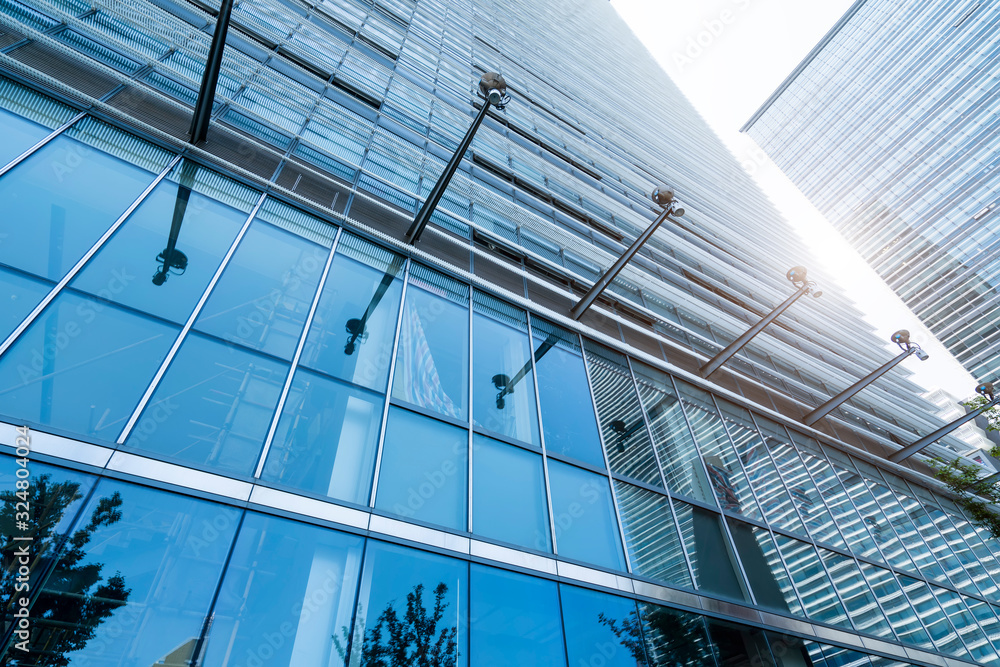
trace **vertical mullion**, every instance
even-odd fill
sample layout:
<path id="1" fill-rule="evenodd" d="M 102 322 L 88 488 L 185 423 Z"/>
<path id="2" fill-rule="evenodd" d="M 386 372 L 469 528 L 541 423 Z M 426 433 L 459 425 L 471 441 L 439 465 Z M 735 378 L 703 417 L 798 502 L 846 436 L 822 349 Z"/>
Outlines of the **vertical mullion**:
<path id="1" fill-rule="evenodd" d="M 739 555 L 724 513 L 713 486 L 710 481 L 708 483 L 715 500 L 719 516 L 730 551 L 742 577 L 742 585 L 752 604 L 758 605 L 741 559 Z M 683 396 L 676 384 L 672 375 L 670 377 L 683 417 L 695 446 L 698 460 L 701 464 L 701 468 L 706 480 L 710 479 L 703 457 L 700 445 L 686 413 Z M 694 585 L 698 588 L 697 580 L 693 580 Z M 683 542 L 683 535 L 681 541 Z"/>
<path id="2" fill-rule="evenodd" d="M 752 411 L 748 410 L 762 444 L 763 454 L 766 455 L 771 462 L 774 469 L 783 488 L 788 489 L 781 472 L 781 467 L 767 446 L 767 441 Z M 802 515 L 797 504 L 792 498 L 790 494 L 788 494 L 790 506 L 798 519 L 802 526 L 803 535 L 810 540 L 814 539 L 808 532 L 807 524 Z M 790 447 L 795 450 L 790 438 L 788 438 Z M 798 458 L 797 453 L 796 449 L 796 457 Z"/>
<path id="3" fill-rule="evenodd" d="M 534 342 L 533 329 L 531 323 L 531 314 L 530 311 L 527 315 L 527 326 L 530 360 L 532 371 L 532 382 L 535 398 L 537 419 L 542 455 L 543 474 L 548 515 L 551 549 L 553 554 L 558 555 L 556 539 L 554 516 L 552 507 L 551 490 L 548 467 L 548 460 L 541 411 L 541 405 L 538 387 L 537 368 L 535 364 Z"/>
<path id="4" fill-rule="evenodd" d="M 39 150 L 63 133 L 77 122 L 86 116 L 86 112 L 80 112 L 33 145 L 18 156 L 14 158 L 0 169 L 0 177 L 1 177 L 27 159 Z"/>
<path id="5" fill-rule="evenodd" d="M 407 258 L 403 273 L 403 282 L 400 300 L 400 307 L 398 313 L 393 342 L 382 417 L 381 422 L 371 491 L 369 501 L 369 506 L 374 508 L 378 485 L 387 421 L 393 386 L 402 321 L 405 316 L 406 298 L 407 289 L 409 284 L 410 260 Z"/>
<path id="6" fill-rule="evenodd" d="M 276 431 L 302 352 L 329 273 L 343 228 L 337 230 L 334 238 L 304 324 L 303 330 L 301 334 L 284 383 L 268 431 L 253 477 L 258 480 L 262 473 L 264 465 Z"/>
<path id="7" fill-rule="evenodd" d="M 125 426 L 116 441 L 118 445 L 124 444 L 173 359 L 208 299 L 212 291 L 245 235 L 267 197 L 266 192 L 262 192 L 258 200 L 248 215 L 242 227 L 212 277 L 198 302 L 179 333 L 174 342 Z"/>
<path id="8" fill-rule="evenodd" d="M 216 587 L 197 640 L 191 656 L 191 665 L 203 664 L 199 657 L 207 641 L 219 596 L 226 577 L 236 545 L 239 539 L 242 526 L 247 514 L 246 508 L 240 514 L 231 544 L 228 550 Z"/>
<path id="9" fill-rule="evenodd" d="M 631 560 L 627 550 L 620 510 L 604 439 L 595 397 L 589 364 L 587 358 L 587 353 L 584 347 L 582 335 L 577 334 L 583 361 L 588 390 L 594 415 L 597 422 L 599 439 L 607 477 L 609 484 L 614 513 L 619 533 L 621 546 L 627 572 L 632 573 Z"/>
<path id="10" fill-rule="evenodd" d="M 760 500 L 753 485 L 750 481 L 750 477 L 740 457 L 740 453 L 728 427 L 715 395 L 709 392 L 716 410 L 719 416 L 725 434 L 731 446 L 731 450 L 736 460 L 736 464 L 742 472 L 750 494 L 760 511 L 762 519 L 765 524 L 769 523 L 767 518 L 764 514 L 763 505 Z"/>
<path id="11" fill-rule="evenodd" d="M 17 339 L 37 318 L 71 280 L 81 271 L 83 267 L 115 232 L 120 228 L 125 221 L 171 171 L 181 159 L 181 155 L 176 155 L 169 163 L 139 195 L 137 199 L 130 205 L 100 237 L 35 307 L 29 314 L 0 345 L 0 357 L 14 344 Z"/>
<path id="12" fill-rule="evenodd" d="M 474 309 L 473 288 L 469 285 L 469 330 L 468 339 L 469 345 L 468 384 L 468 428 L 467 432 L 468 440 L 467 472 L 468 476 L 467 491 L 467 529 L 471 534 L 473 530 L 473 457 L 474 453 L 473 440 L 473 427 L 474 423 L 473 404 L 473 380 L 474 348 L 473 327 Z"/>
<path id="13" fill-rule="evenodd" d="M 636 378 L 630 357 L 625 355 L 626 360 L 640 409 L 641 414 L 650 439 L 650 443 L 661 478 L 672 520 L 674 524 L 673 528 L 677 537 L 686 566 L 693 586 L 695 585 L 695 574 L 688 554 L 684 546 L 684 542 L 677 519 L 676 511 L 673 502 L 671 492 L 666 482 L 666 478 L 654 440 L 653 434 L 649 419 L 639 391 L 638 382 Z"/>

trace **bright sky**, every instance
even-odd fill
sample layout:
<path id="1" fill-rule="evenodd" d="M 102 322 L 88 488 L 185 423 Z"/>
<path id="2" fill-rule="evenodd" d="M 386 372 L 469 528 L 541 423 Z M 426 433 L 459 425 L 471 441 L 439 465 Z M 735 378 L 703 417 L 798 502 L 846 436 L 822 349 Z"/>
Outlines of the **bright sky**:
<path id="1" fill-rule="evenodd" d="M 886 341 L 887 359 L 899 352 L 887 339 L 895 330 L 904 329 L 931 355 L 929 361 L 907 360 L 903 364 L 915 373 L 911 379 L 929 390 L 942 388 L 961 400 L 974 395 L 975 381 L 748 136 L 739 133 L 739 129 L 852 4 L 854 0 L 706 0 L 693 2 L 677 0 L 611 0 L 612 4 L 787 219 L 794 224 L 830 274 L 836 272 L 842 286 Z"/>

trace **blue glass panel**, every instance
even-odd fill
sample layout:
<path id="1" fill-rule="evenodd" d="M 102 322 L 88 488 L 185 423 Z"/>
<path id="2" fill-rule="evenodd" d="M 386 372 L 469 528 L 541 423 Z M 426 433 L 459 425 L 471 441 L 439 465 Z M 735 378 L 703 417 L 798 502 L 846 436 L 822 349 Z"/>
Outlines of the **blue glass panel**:
<path id="1" fill-rule="evenodd" d="M 930 587 L 925 582 L 913 579 L 902 575 L 898 575 L 899 582 L 909 601 L 919 617 L 935 645 L 939 650 L 955 655 L 964 654 L 964 647 L 933 594 Z"/>
<path id="2" fill-rule="evenodd" d="M 638 603 L 642 620 L 642 634 L 645 639 L 650 662 L 655 665 L 674 665 L 714 667 L 713 651 L 706 632 L 704 617 L 648 603 Z"/>
<path id="3" fill-rule="evenodd" d="M 824 549 L 818 549 L 830 577 L 848 612 L 851 622 L 857 630 L 881 637 L 892 637 L 892 633 L 883 613 L 861 574 L 857 562 L 850 558 Z"/>
<path id="4" fill-rule="evenodd" d="M 554 582 L 474 564 L 472 564 L 470 578 L 470 662 L 475 665 L 522 667 L 553 667 L 566 664 L 557 587 Z"/>
<path id="5" fill-rule="evenodd" d="M 845 546 L 844 540 L 837 529 L 829 512 L 806 467 L 790 440 L 784 427 L 757 414 L 756 420 L 766 443 L 768 450 L 810 536 L 819 541 L 825 541 L 841 547 Z"/>
<path id="6" fill-rule="evenodd" d="M 195 328 L 235 343 L 287 359 L 292 358 L 329 251 L 295 234 L 259 221 L 249 228 L 198 317 Z"/>
<path id="7" fill-rule="evenodd" d="M 749 411 L 716 398 L 740 462 L 768 523 L 792 531 L 804 532 L 805 531 L 786 488 L 781 479 Z"/>
<path id="8" fill-rule="evenodd" d="M 712 395 L 678 379 L 676 383 L 689 422 L 703 457 L 710 485 L 721 508 L 753 518 L 761 519 L 761 515 L 743 468 L 717 410 Z"/>
<path id="9" fill-rule="evenodd" d="M 597 665 L 612 667 L 645 667 L 647 664 L 636 605 L 632 600 L 566 585 L 560 585 L 560 590 L 567 650 L 570 666 L 591 667 Z"/>
<path id="10" fill-rule="evenodd" d="M 430 284 L 415 280 L 408 289 L 403 310 L 392 393 L 394 397 L 458 419 L 466 419 L 468 399 L 469 326 L 468 308 L 417 286 L 422 285 L 435 289 Z"/>
<path id="11" fill-rule="evenodd" d="M 674 390 L 670 376 L 654 368 L 636 363 L 634 369 L 640 398 L 648 418 L 653 439 L 668 487 L 672 492 L 690 496 L 711 504 L 715 502 L 707 480 L 706 474 L 678 398 Z"/>
<path id="12" fill-rule="evenodd" d="M 625 570 L 622 547 L 610 493 L 610 488 L 606 477 L 550 459 L 548 463 L 557 549 L 560 556 L 575 559 L 618 570 Z"/>
<path id="13" fill-rule="evenodd" d="M 243 523 L 220 591 L 204 653 L 204 665 L 267 665 L 273 667 L 307 665 L 342 665 L 344 647 L 342 640 L 350 625 L 364 540 L 359 537 L 284 519 L 249 513 Z"/>
<path id="14" fill-rule="evenodd" d="M 826 667 L 826 664 L 822 657 L 819 645 L 814 642 L 807 642 L 797 637 L 786 634 L 779 635 L 775 633 L 765 632 L 772 654 L 776 661 L 778 667 L 801 667 L 805 666 Z"/>
<path id="15" fill-rule="evenodd" d="M 172 460 L 200 465 L 225 472 L 244 475 L 253 472 L 288 370 L 287 365 L 269 358 L 192 333 L 183 344 L 147 405 L 125 445 Z"/>
<path id="16" fill-rule="evenodd" d="M 367 667 L 390 664 L 382 661 L 389 656 L 397 656 L 391 664 L 465 667 L 469 662 L 466 649 L 467 625 L 468 566 L 465 562 L 408 548 L 369 540 L 357 605 L 357 613 L 350 658 L 350 667 Z M 422 660 L 416 656 L 425 646 Z"/>
<path id="17" fill-rule="evenodd" d="M 967 608 L 962 596 L 953 591 L 933 586 L 933 591 L 942 609 L 959 635 L 970 655 L 980 664 L 996 664 L 997 656 L 983 632 L 978 626 L 975 619 Z"/>
<path id="18" fill-rule="evenodd" d="M 836 593 L 813 545 L 776 534 L 775 540 L 798 592 L 808 617 L 823 622 L 851 627 L 843 606 L 837 598 Z"/>
<path id="19" fill-rule="evenodd" d="M 4 305 L 0 309 L 0 343 L 4 340 L 23 320 L 51 289 L 53 284 L 24 274 L 0 267 L 0 299 Z"/>
<path id="20" fill-rule="evenodd" d="M 0 360 L 0 411 L 10 416 L 51 426 L 78 434 L 112 440 L 117 437 L 176 336 L 176 329 L 121 309 L 100 300 L 64 290 L 34 322 Z"/>
<path id="21" fill-rule="evenodd" d="M 678 500 L 673 503 L 681 534 L 694 574 L 697 588 L 716 594 L 744 601 L 749 599 L 740 575 L 738 566 L 722 528 L 718 514 Z"/>
<path id="22" fill-rule="evenodd" d="M 551 551 L 551 544 L 541 455 L 475 434 L 473 452 L 473 533 L 487 537 L 542 551 Z"/>
<path id="23" fill-rule="evenodd" d="M 22 117 L 4 110 L 0 109 L 0 126 L 5 140 L 0 147 L 0 167 L 5 165 L 46 136 L 51 133 L 49 129 Z"/>
<path id="24" fill-rule="evenodd" d="M 904 642 L 928 648 L 933 648 L 930 639 L 918 620 L 905 595 L 891 572 L 862 561 L 860 565 L 861 570 L 878 601 L 881 608 L 885 613 L 892 629 L 897 637 Z"/>
<path id="25" fill-rule="evenodd" d="M 770 533 L 764 529 L 727 517 L 727 521 L 734 544 L 756 601 L 759 606 L 782 612 L 802 616 L 803 611 Z"/>
<path id="26" fill-rule="evenodd" d="M 376 507 L 410 518 L 464 531 L 467 527 L 468 435 L 466 430 L 399 408 L 391 407 L 385 434 L 376 502 Z"/>
<path id="27" fill-rule="evenodd" d="M 547 450 L 573 457 L 590 464 L 603 468 L 605 464 L 602 453 L 596 417 L 588 387 L 588 380 L 576 335 L 538 320 L 533 320 L 534 336 L 534 356 L 538 378 L 538 387 L 544 437 Z"/>
<path id="28" fill-rule="evenodd" d="M 262 479 L 359 504 L 368 505 L 383 404 L 383 397 L 301 369 L 296 372 L 262 474 Z"/>
<path id="29" fill-rule="evenodd" d="M 33 609 L 36 641 L 43 641 L 47 656 L 26 664 L 68 664 L 51 662 L 53 656 L 65 657 L 70 664 L 119 665 L 123 667 L 147 667 L 159 663 L 182 664 L 191 659 L 235 533 L 239 513 L 237 509 L 175 494 L 102 479 L 76 525 L 73 537 L 50 576 L 35 585 L 43 591 Z"/>
<path id="30" fill-rule="evenodd" d="M 385 391 L 402 287 L 400 276 L 402 265 L 401 259 L 346 234 L 341 240 L 313 320 L 300 361 L 304 365 L 378 391 Z"/>
<path id="31" fill-rule="evenodd" d="M 85 267 L 71 284 L 78 289 L 181 323 L 187 319 L 231 245 L 247 215 L 170 181 L 163 181 Z M 163 273 L 164 259 L 175 268 Z"/>
<path id="32" fill-rule="evenodd" d="M 622 519 L 626 545 L 634 572 L 649 577 L 666 581 L 672 584 L 692 588 L 691 576 L 681 546 L 676 523 L 667 497 L 652 491 L 615 480 L 615 487 Z"/>
<path id="33" fill-rule="evenodd" d="M 67 136 L 59 136 L 0 179 L 0 201 L 4 202 L 4 214 L 0 219 L 0 234 L 5 238 L 0 247 L 0 262 L 57 281 L 126 209 L 154 178 L 150 172 L 113 157 Z M 27 220 L 33 221 L 30 225 L 22 224 Z"/>
<path id="34" fill-rule="evenodd" d="M 473 318 L 473 419 L 476 426 L 536 445 L 540 444 L 534 384 L 530 357 L 531 351 L 527 334 L 508 324 L 519 324 L 514 315 L 502 318 L 505 313 L 492 313 L 502 305 L 490 298 L 488 302 L 498 308 L 489 308 L 479 305 L 489 297 L 476 293 L 477 311 Z M 488 317 L 477 312 L 485 311 L 496 317 Z"/>
<path id="35" fill-rule="evenodd" d="M 612 471 L 658 487 L 663 485 L 640 403 L 625 356 L 587 340 L 585 345 L 587 362 L 607 454 Z"/>

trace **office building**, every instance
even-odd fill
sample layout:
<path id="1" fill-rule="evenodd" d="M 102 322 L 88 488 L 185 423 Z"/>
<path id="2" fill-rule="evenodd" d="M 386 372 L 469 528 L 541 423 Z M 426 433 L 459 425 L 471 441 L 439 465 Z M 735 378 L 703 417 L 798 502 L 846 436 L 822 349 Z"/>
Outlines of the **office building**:
<path id="1" fill-rule="evenodd" d="M 233 10 L 207 140 L 190 145 L 188 134 L 219 8 L 201 1 L 0 0 L 1 202 L 0 436 L 4 499 L 4 659 L 8 665 L 132 666 L 397 665 L 699 665 L 862 666 L 998 664 L 1000 598 L 999 544 L 941 492 L 920 455 L 896 466 L 884 457 L 941 425 L 906 374 L 912 358 L 810 428 L 803 416 L 892 356 L 829 277 L 814 267 L 801 243 L 604 0 L 475 2 L 467 0 L 243 0 Z M 485 71 L 504 74 L 511 102 L 489 112 L 420 241 L 409 245 L 403 235 L 483 103 L 477 85 Z M 570 308 L 660 212 L 649 192 L 671 186 L 687 213 L 671 216 L 590 309 L 574 320 Z M 785 273 L 804 264 L 824 295 L 804 296 L 724 367 L 704 380 L 698 368 L 795 291 Z M 927 451 L 946 454 L 962 444 L 946 437 Z M 16 591 L 22 564 L 31 590 Z"/>
<path id="2" fill-rule="evenodd" d="M 1000 352 L 1000 225 L 996 212 L 1000 179 L 996 113 L 1000 58 L 993 35 L 1000 21 L 1000 7 L 982 2 L 891 2 L 884 0 L 860 0 L 839 21 L 743 128 L 788 176 L 976 379 L 987 381 L 996 377 Z"/>

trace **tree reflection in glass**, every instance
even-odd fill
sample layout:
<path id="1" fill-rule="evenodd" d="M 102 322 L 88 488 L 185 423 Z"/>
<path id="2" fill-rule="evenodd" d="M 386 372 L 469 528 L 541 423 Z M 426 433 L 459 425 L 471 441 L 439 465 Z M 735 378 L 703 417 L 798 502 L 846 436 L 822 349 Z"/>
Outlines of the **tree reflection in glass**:
<path id="1" fill-rule="evenodd" d="M 337 653 L 351 667 L 466 667 L 469 663 L 465 648 L 468 638 L 467 624 L 469 584 L 468 563 L 402 546 L 369 540 L 366 548 L 352 630 L 349 617 L 345 618 L 338 635 L 332 638 Z"/>
<path id="2" fill-rule="evenodd" d="M 405 610 L 401 618 L 393 602 L 388 603 L 372 626 L 365 630 L 362 642 L 351 648 L 351 665 L 359 664 L 363 667 L 455 667 L 458 656 L 457 643 L 457 627 L 444 625 L 438 630 L 449 604 L 445 599 L 448 591 L 448 585 L 441 581 L 434 589 L 433 609 L 429 612 L 424 604 L 424 584 L 417 584 L 406 596 Z M 342 638 L 333 637 L 339 655 L 346 660 L 349 637 L 348 628 L 342 627 Z"/>
<path id="3" fill-rule="evenodd" d="M 611 630 L 621 644 L 631 653 L 637 664 L 652 667 L 715 665 L 703 617 L 647 603 L 640 603 L 640 612 L 633 611 L 621 619 L 615 619 L 601 613 L 599 617 L 600 622 Z"/>
<path id="4" fill-rule="evenodd" d="M 71 521 L 71 509 L 83 496 L 80 483 L 73 481 L 54 481 L 49 473 L 34 478 L 26 490 L 0 492 L 0 529 L 5 538 L 2 548 L 5 563 L 11 563 L 0 578 L 0 605 L 8 614 L 13 612 L 17 587 L 19 559 L 15 552 L 24 542 L 14 541 L 13 536 L 25 536 L 22 530 L 14 530 L 19 507 L 26 503 L 34 514 L 28 523 L 32 528 L 30 590 L 43 592 L 32 597 L 30 611 L 33 626 L 26 652 L 11 649 L 12 645 L 24 639 L 15 635 L 13 623 L 4 634 L 2 648 L 10 651 L 5 664 L 11 666 L 64 666 L 69 664 L 69 653 L 80 650 L 94 637 L 97 626 L 128 601 L 130 591 L 120 571 L 102 580 L 103 563 L 86 562 L 86 548 L 97 529 L 117 523 L 122 517 L 122 496 L 118 491 L 98 501 L 87 524 L 70 534 L 61 534 L 60 527 L 64 520 Z"/>

